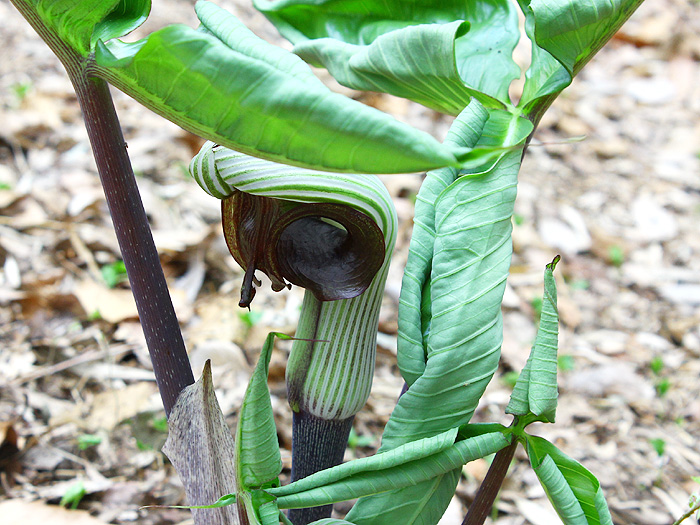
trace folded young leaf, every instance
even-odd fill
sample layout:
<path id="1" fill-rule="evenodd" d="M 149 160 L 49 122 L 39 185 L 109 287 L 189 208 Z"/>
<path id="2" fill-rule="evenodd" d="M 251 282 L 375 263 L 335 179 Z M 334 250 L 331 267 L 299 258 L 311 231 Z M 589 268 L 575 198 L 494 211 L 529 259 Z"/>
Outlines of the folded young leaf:
<path id="1" fill-rule="evenodd" d="M 464 150 L 443 145 L 429 135 L 402 123 L 386 114 L 331 91 L 310 73 L 301 73 L 304 63 L 292 53 L 285 53 L 255 37 L 230 14 L 201 1 L 196 8 L 205 30 L 198 31 L 179 25 L 166 27 L 135 43 L 126 44 L 115 40 L 97 45 L 93 74 L 102 77 L 146 106 L 188 130 L 239 151 L 272 160 L 335 171 L 374 173 L 413 172 L 448 165 L 459 165 L 458 157 L 465 154 Z"/>
<path id="2" fill-rule="evenodd" d="M 572 79 L 618 30 L 644 0 L 565 0 L 554 2 L 547 0 L 519 0 L 520 6 L 526 17 L 526 33 L 533 43 L 533 49 L 531 66 L 526 73 L 526 82 L 519 106 L 536 121 L 558 93 L 571 83 Z"/>
<path id="3" fill-rule="evenodd" d="M 482 394 L 498 365 L 502 337 L 501 304 L 512 248 L 510 238 L 515 189 L 522 152 L 518 149 L 508 149 L 477 172 L 444 173 L 434 185 L 438 193 L 432 207 L 426 204 L 425 211 L 435 213 L 431 223 L 434 233 L 427 229 L 420 239 L 424 244 L 419 248 L 424 261 L 416 261 L 417 281 L 426 277 L 422 287 L 411 284 L 410 295 L 405 295 L 400 327 L 403 332 L 402 352 L 409 346 L 409 369 L 402 355 L 402 370 L 408 368 L 410 388 L 401 396 L 384 431 L 381 451 L 389 450 L 406 442 L 436 434 L 469 421 Z M 366 498 L 357 512 L 364 516 L 375 516 L 381 509 L 394 509 L 401 517 L 410 516 L 410 523 L 429 523 L 445 511 L 459 477 L 458 471 L 398 492 L 392 492 Z M 532 128 L 532 123 L 504 111 L 491 109 L 488 121 L 482 124 L 477 144 L 486 147 L 523 145 Z M 463 123 L 455 127 L 455 136 L 469 140 L 476 128 L 471 129 Z M 414 328 L 407 331 L 406 325 L 415 322 L 419 311 L 420 333 Z M 420 377 L 415 377 L 420 370 L 421 357 L 425 363 Z"/>
<path id="4" fill-rule="evenodd" d="M 372 468 L 368 469 L 359 468 L 356 472 L 337 480 L 310 489 L 279 496 L 277 502 L 280 508 L 301 508 L 324 505 L 373 494 L 377 494 L 413 486 L 427 481 L 433 484 L 438 483 L 443 476 L 473 460 L 498 451 L 509 444 L 509 438 L 499 431 L 476 435 L 458 442 L 434 454 L 416 459 L 400 461 L 400 456 L 394 456 L 388 464 L 382 465 L 381 458 L 376 462 L 363 464 Z M 406 517 L 414 512 L 410 508 L 416 502 L 396 497 L 391 506 L 403 507 Z M 368 523 L 364 513 L 354 509 L 347 515 L 347 520 L 357 524 Z M 389 522 L 412 524 L 412 519 L 401 519 L 385 516 Z M 266 491 L 271 494 L 278 495 L 281 489 L 273 488 Z M 321 476 L 327 472 L 331 473 L 342 466 L 314 475 Z M 287 487 L 298 486 L 296 482 Z M 284 486 L 285 492 L 289 492 L 288 488 Z"/>
<path id="5" fill-rule="evenodd" d="M 406 442 L 431 435 L 468 422 L 498 363 L 502 336 L 501 321 L 501 301 L 511 257 L 511 222 L 519 167 L 522 154 L 520 149 L 509 149 L 483 172 L 473 173 L 459 172 L 459 176 L 440 193 L 435 200 L 434 237 L 432 250 L 426 249 L 424 253 L 431 256 L 430 298 L 413 304 L 413 320 L 417 306 L 431 305 L 429 328 L 422 337 L 427 360 L 424 372 L 401 397 L 385 429 L 382 441 L 382 450 L 387 450 Z M 504 146 L 522 145 L 532 128 L 532 123 L 504 111 L 492 110 L 476 145 L 491 146 L 498 142 Z"/>
<path id="6" fill-rule="evenodd" d="M 513 390 L 510 401 L 506 409 L 506 413 L 523 416 L 531 413 L 550 423 L 554 423 L 558 397 L 557 378 L 558 320 L 556 284 L 552 273 L 560 259 L 558 255 L 551 263 L 546 266 L 544 277 L 544 295 L 540 322 L 535 341 L 528 360 L 517 381 Z"/>
<path id="7" fill-rule="evenodd" d="M 418 484 L 360 499 L 345 518 L 359 525 L 381 525 L 387 523 L 424 524 L 437 523 L 442 516 L 453 495 L 461 474 L 461 468 L 455 468 Z M 504 447 L 511 441 L 501 432 L 505 429 L 500 425 L 474 425 L 470 424 L 460 428 L 460 436 L 473 443 L 474 438 L 483 439 L 500 433 L 504 439 Z"/>
<path id="8" fill-rule="evenodd" d="M 532 466 L 555 509 L 565 525 L 612 525 L 612 519 L 599 482 L 594 475 L 577 462 L 559 450 L 555 445 L 540 437 L 526 435 L 527 452 Z"/>
<path id="9" fill-rule="evenodd" d="M 327 470 L 316 473 L 287 485 L 267 490 L 278 497 L 296 494 L 323 487 L 365 472 L 382 471 L 427 457 L 441 452 L 454 445 L 459 429 L 453 428 L 439 435 L 411 442 L 386 452 L 348 462 Z"/>
<path id="10" fill-rule="evenodd" d="M 276 333 L 270 333 L 267 337 L 247 388 L 240 410 L 236 434 L 236 455 L 233 459 L 236 468 L 238 481 L 242 490 L 260 487 L 275 480 L 282 470 L 282 465 L 276 429 L 267 382 L 269 363 Z"/>
<path id="11" fill-rule="evenodd" d="M 422 375 L 425 369 L 427 357 L 427 335 L 432 314 L 430 300 L 429 279 L 432 263 L 435 228 L 435 202 L 438 197 L 457 177 L 457 168 L 444 168 L 428 172 L 417 195 L 415 207 L 414 227 L 402 283 L 399 307 L 398 349 L 397 356 L 399 368 L 404 379 L 409 386 Z M 489 117 L 488 111 L 475 99 L 456 119 L 446 137 L 445 141 L 468 147 L 475 146 Z"/>

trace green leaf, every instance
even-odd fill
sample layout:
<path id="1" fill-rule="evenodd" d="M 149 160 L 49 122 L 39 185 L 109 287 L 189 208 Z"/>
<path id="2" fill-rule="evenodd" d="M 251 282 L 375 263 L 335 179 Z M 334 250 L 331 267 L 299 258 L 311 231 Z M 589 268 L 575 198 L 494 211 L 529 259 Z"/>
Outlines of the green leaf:
<path id="1" fill-rule="evenodd" d="M 487 107 L 502 107 L 509 103 L 508 88 L 512 81 L 520 76 L 520 70 L 510 56 L 519 38 L 517 19 L 513 3 L 503 0 L 455 1 L 441 2 L 440 9 L 415 2 L 392 1 L 368 4 L 351 0 L 335 1 L 272 2 L 260 0 L 254 3 L 296 46 L 294 51 L 311 63 L 328 68 L 332 75 L 342 84 L 355 89 L 385 92 L 411 99 L 434 109 L 456 115 L 467 105 L 470 96 L 475 96 Z"/>
<path id="2" fill-rule="evenodd" d="M 451 470 L 442 470 L 442 474 L 433 477 L 415 485 L 360 499 L 345 518 L 358 525 L 379 525 L 385 523 L 420 524 L 437 523 L 452 498 L 461 474 L 461 469 L 456 462 L 451 462 L 446 466 L 456 466 Z M 499 450 L 509 444 L 509 439 L 502 434 L 503 427 L 497 428 L 490 425 L 469 425 L 460 429 L 460 435 L 464 434 L 465 440 L 457 442 L 454 446 L 465 446 L 485 439 L 491 444 L 483 446 L 474 458 L 488 456 L 488 450 Z M 435 460 L 441 457 L 437 454 Z"/>
<path id="3" fill-rule="evenodd" d="M 330 38 L 302 42 L 293 49 L 306 62 L 318 67 L 325 67 L 340 84 L 358 90 L 384 92 L 409 99 L 441 112 L 456 115 L 468 104 L 474 90 L 467 88 L 459 76 L 454 57 L 455 40 L 468 31 L 469 26 L 462 21 L 444 25 L 434 24 L 407 27 L 379 36 L 372 44 L 365 46 L 346 43 Z"/>
<path id="4" fill-rule="evenodd" d="M 362 45 L 369 44 L 382 34 L 413 25 L 436 23 L 441 24 L 448 24 L 457 20 L 474 21 L 472 20 L 486 21 L 496 11 L 502 11 L 499 16 L 511 23 L 513 14 L 507 4 L 499 0 L 482 1 L 442 0 L 438 6 L 432 2 L 389 0 L 381 2 L 367 2 L 359 0 L 254 0 L 254 6 L 273 22 L 280 32 L 288 39 L 295 44 L 301 41 L 330 37 L 344 42 Z"/>
<path id="5" fill-rule="evenodd" d="M 612 525 L 612 520 L 600 484 L 594 475 L 577 462 L 562 452 L 553 444 L 542 438 L 534 436 L 526 435 L 527 451 L 532 466 L 555 509 L 565 525 Z"/>
<path id="6" fill-rule="evenodd" d="M 314 474 L 284 487 L 267 489 L 268 493 L 277 496 L 277 503 L 280 508 L 303 508 L 311 506 L 318 506 L 372 494 L 405 488 L 413 489 L 413 486 L 425 482 L 438 485 L 442 476 L 455 470 L 459 471 L 465 463 L 495 452 L 508 445 L 509 439 L 500 430 L 495 432 L 477 433 L 469 438 L 455 443 L 429 455 L 424 455 L 435 450 L 435 444 L 425 440 L 419 444 L 403 447 L 403 451 L 410 451 L 410 455 L 404 457 L 399 453 L 382 453 L 363 460 L 358 460 Z M 354 509 L 346 518 L 354 524 L 367 523 L 365 514 Z M 394 498 L 392 506 L 403 506 L 411 500 Z M 385 515 L 386 522 L 391 522 L 394 516 Z M 428 446 L 418 453 L 414 447 Z M 444 437 L 440 436 L 440 447 L 444 445 Z M 409 521 L 398 520 L 403 524 Z"/>
<path id="7" fill-rule="evenodd" d="M 523 416 L 531 413 L 550 423 L 554 422 L 558 398 L 557 379 L 558 320 L 556 284 L 552 273 L 560 259 L 558 255 L 551 263 L 546 266 L 544 277 L 544 296 L 539 326 L 534 344 L 527 362 L 517 381 L 512 393 L 510 401 L 506 409 L 506 413 Z"/>
<path id="8" fill-rule="evenodd" d="M 457 170 L 451 167 L 428 172 L 416 198 L 414 224 L 407 261 L 403 278 L 399 303 L 398 358 L 398 363 L 402 376 L 409 386 L 423 374 L 426 365 L 427 349 L 424 343 L 431 317 L 429 278 L 431 270 L 435 232 L 435 200 L 457 177 Z M 477 100 L 473 100 L 454 122 L 445 141 L 469 147 L 475 146 L 490 115 Z"/>
<path id="9" fill-rule="evenodd" d="M 271 354 L 276 333 L 269 333 L 247 388 L 240 411 L 236 435 L 236 450 L 237 456 L 234 460 L 238 474 L 240 490 L 260 487 L 276 479 L 282 470 L 282 464 L 276 430 L 267 381 Z"/>
<path id="10" fill-rule="evenodd" d="M 150 0 L 103 0 L 99 1 L 89 0 L 34 0 L 26 3 L 34 4 L 35 9 L 43 23 L 57 34 L 61 40 L 71 46 L 79 55 L 86 56 L 93 50 L 98 40 L 106 40 L 123 36 L 132 31 L 143 23 L 146 19 L 150 10 Z"/>
<path id="11" fill-rule="evenodd" d="M 468 422 L 486 386 L 497 367 L 502 336 L 501 319 L 501 301 L 510 262 L 512 217 L 521 151 L 511 150 L 500 156 L 499 160 L 483 173 L 463 173 L 439 194 L 435 201 L 434 234 L 432 255 L 427 247 L 423 257 L 431 256 L 430 299 L 427 303 L 414 297 L 404 297 L 403 304 L 410 302 L 414 309 L 420 304 L 431 304 L 429 328 L 422 337 L 427 361 L 423 372 L 400 399 L 385 429 L 381 450 L 386 450 L 415 439 L 429 436 Z M 498 142 L 507 146 L 523 143 L 532 128 L 527 120 L 493 109 L 477 144 L 491 146 Z M 430 230 L 426 228 L 425 243 L 431 243 Z M 419 359 L 418 352 L 412 349 L 413 361 Z"/>
<path id="12" fill-rule="evenodd" d="M 400 352 L 408 350 L 409 356 L 399 355 L 402 371 L 406 370 L 410 387 L 401 397 L 385 429 L 380 451 L 386 451 L 416 439 L 431 436 L 469 421 L 481 396 L 497 367 L 502 337 L 501 300 L 510 264 L 512 216 L 521 151 L 511 147 L 522 145 L 532 129 L 532 123 L 504 111 L 491 110 L 488 119 L 475 134 L 480 137 L 476 145 L 487 148 L 499 145 L 509 148 L 478 170 L 439 174 L 434 187 L 437 193 L 431 207 L 429 198 L 424 208 L 426 226 L 418 238 L 422 244 L 417 248 L 409 295 L 402 292 L 400 319 L 401 343 Z M 402 493 L 393 492 L 370 497 L 363 505 L 371 515 L 377 509 L 391 509 L 396 522 L 425 523 L 442 514 L 452 495 L 459 476 L 458 471 L 438 480 L 427 481 Z M 469 140 L 475 130 L 462 121 L 454 136 L 456 140 Z M 416 321 L 419 307 L 419 330 L 407 327 Z"/>
<path id="13" fill-rule="evenodd" d="M 526 33 L 533 43 L 532 60 L 531 65 L 526 74 L 526 80 L 523 93 L 519 106 L 536 119 L 540 116 L 558 93 L 571 83 L 572 79 L 617 31 L 642 2 L 642 0 L 519 0 L 519 4 L 526 17 Z"/>
<path id="14" fill-rule="evenodd" d="M 256 490 L 252 496 L 252 507 L 254 510 L 256 516 L 259 520 L 260 525 L 279 525 L 280 519 L 280 511 L 275 498 L 262 490 Z M 250 511 L 248 514 L 251 515 Z"/>
<path id="15" fill-rule="evenodd" d="M 94 72 L 151 109 L 186 129 L 232 149 L 272 160 L 333 171 L 350 171 L 370 173 L 412 172 L 459 163 L 457 159 L 468 151 L 443 145 L 429 135 L 399 122 L 386 114 L 328 90 L 299 58 L 259 39 L 232 15 L 208 2 L 198 2 L 196 9 L 204 28 L 198 31 L 179 25 L 166 27 L 135 43 L 123 43 L 116 40 L 97 46 Z"/>
<path id="16" fill-rule="evenodd" d="M 314 474 L 284 486 L 269 490 L 269 492 L 279 497 L 299 493 L 326 486 L 362 473 L 386 470 L 428 457 L 443 451 L 454 445 L 459 429 L 454 428 L 432 437 L 410 442 L 395 449 L 364 458 L 360 458 Z"/>

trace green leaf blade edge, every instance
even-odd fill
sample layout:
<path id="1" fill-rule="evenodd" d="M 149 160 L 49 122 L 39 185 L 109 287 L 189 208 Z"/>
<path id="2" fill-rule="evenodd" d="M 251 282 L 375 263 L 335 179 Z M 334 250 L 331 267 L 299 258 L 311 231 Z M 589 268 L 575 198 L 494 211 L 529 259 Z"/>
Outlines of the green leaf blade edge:
<path id="1" fill-rule="evenodd" d="M 228 30 L 249 32 L 231 15 L 223 10 L 199 9 L 206 21 L 215 16 L 225 19 L 208 25 L 208 31 L 217 30 L 217 36 L 183 26 L 167 26 L 134 45 L 115 41 L 97 44 L 93 73 L 105 79 L 146 106 L 186 129 L 234 150 L 271 160 L 330 171 L 373 173 L 403 173 L 459 164 L 458 158 L 467 153 L 466 149 L 442 144 L 433 138 L 379 111 L 332 92 L 313 76 L 300 73 L 303 64 L 297 56 L 261 42 L 252 45 L 248 39 L 235 39 Z M 260 55 L 267 45 L 275 58 L 271 63 Z M 240 48 L 232 49 L 227 43 L 238 42 Z"/>

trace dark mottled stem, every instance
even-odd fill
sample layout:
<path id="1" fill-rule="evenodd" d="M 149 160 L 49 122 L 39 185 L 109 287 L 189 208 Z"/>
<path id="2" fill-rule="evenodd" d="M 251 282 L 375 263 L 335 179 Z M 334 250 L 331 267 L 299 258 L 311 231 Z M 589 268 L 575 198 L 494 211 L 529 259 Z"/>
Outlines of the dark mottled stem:
<path id="1" fill-rule="evenodd" d="M 496 454 L 484 480 L 478 490 L 474 500 L 467 514 L 461 525 L 482 525 L 490 513 L 494 502 L 499 492 L 509 468 L 515 452 L 518 442 L 514 440 L 509 446 L 501 450 Z"/>
<path id="2" fill-rule="evenodd" d="M 146 339 L 156 378 L 166 412 L 169 413 L 182 389 L 193 383 L 194 379 L 165 279 L 127 152 L 126 145 L 107 84 L 103 80 L 90 77 L 90 57 L 81 57 L 66 45 L 55 32 L 44 24 L 31 4 L 25 0 L 12 0 L 14 4 L 62 62 L 75 89 L 82 112 L 108 205 Z"/>
<path id="3" fill-rule="evenodd" d="M 71 75 L 82 111 L 108 205 L 153 365 L 154 371 L 165 409 L 168 415 L 183 388 L 195 382 L 176 315 L 174 310 L 158 255 L 128 156 L 125 143 L 107 84 L 103 80 L 75 77 Z"/>
<path id="4" fill-rule="evenodd" d="M 296 481 L 314 473 L 340 464 L 343 459 L 354 417 L 343 420 L 325 420 L 304 412 L 294 412 L 293 417 L 293 433 L 292 454 L 294 459 L 292 469 L 292 481 Z M 331 516 L 332 505 L 289 510 L 289 518 L 294 525 L 305 525 L 314 521 Z"/>

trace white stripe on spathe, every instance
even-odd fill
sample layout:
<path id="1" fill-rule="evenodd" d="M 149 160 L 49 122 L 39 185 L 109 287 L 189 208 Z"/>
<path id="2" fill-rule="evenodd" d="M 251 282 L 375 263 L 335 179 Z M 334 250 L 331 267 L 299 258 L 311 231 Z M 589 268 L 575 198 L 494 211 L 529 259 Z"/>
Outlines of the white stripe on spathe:
<path id="1" fill-rule="evenodd" d="M 323 202 L 345 204 L 372 217 L 384 233 L 387 242 L 393 237 L 396 226 L 394 206 L 383 184 L 375 175 L 351 175 L 318 171 L 285 165 L 256 158 L 207 142 L 190 163 L 190 172 L 197 183 L 208 193 L 218 198 L 223 199 L 231 195 L 235 189 L 256 195 L 300 202 Z"/>

